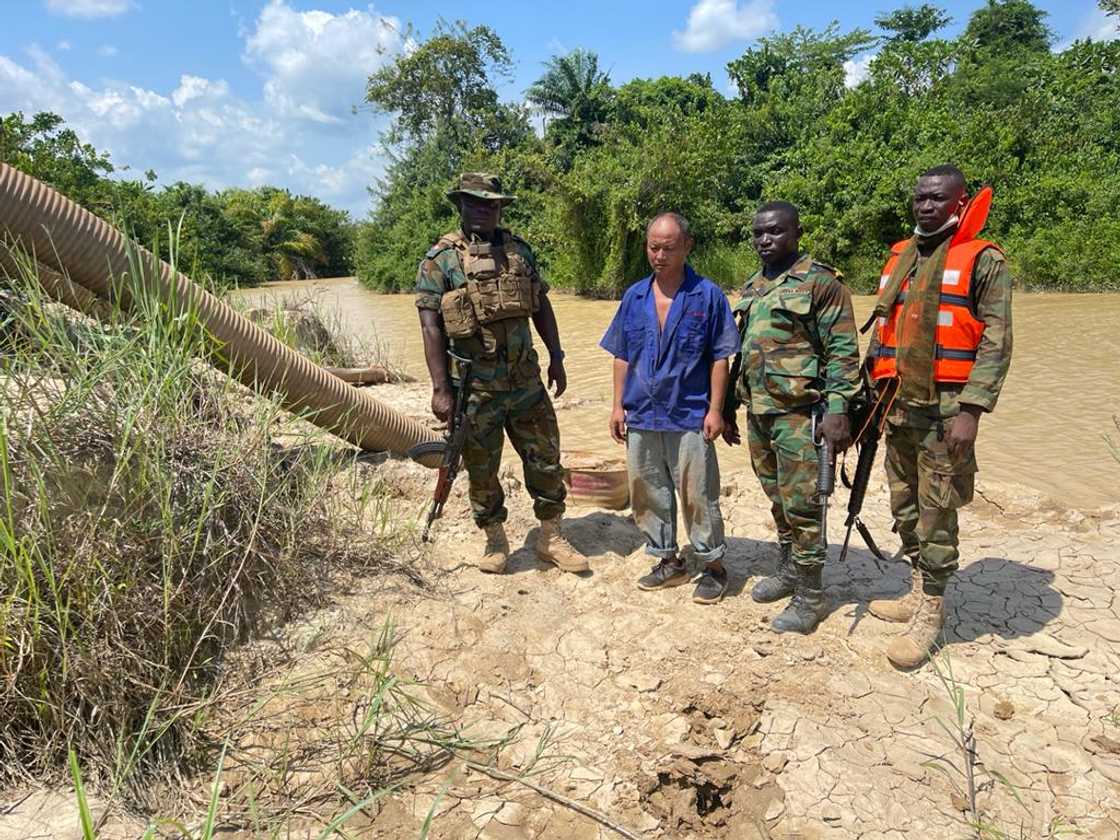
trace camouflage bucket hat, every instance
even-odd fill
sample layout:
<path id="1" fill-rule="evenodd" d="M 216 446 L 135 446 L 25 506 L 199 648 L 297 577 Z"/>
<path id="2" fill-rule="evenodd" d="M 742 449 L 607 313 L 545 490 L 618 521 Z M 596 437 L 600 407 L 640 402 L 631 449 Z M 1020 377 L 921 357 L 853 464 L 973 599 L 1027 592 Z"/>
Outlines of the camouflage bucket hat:
<path id="1" fill-rule="evenodd" d="M 482 199 L 498 201 L 504 205 L 515 201 L 515 196 L 503 194 L 500 180 L 496 175 L 478 172 L 462 173 L 458 180 L 457 186 L 447 193 L 448 199 L 454 202 L 459 195 L 468 195 Z"/>

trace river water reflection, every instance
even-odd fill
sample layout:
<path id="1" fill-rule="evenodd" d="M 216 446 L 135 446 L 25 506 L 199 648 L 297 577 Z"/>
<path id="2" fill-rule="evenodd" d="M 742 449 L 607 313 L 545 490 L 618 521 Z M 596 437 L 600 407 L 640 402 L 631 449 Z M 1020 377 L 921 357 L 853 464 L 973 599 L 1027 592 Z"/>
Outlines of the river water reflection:
<path id="1" fill-rule="evenodd" d="M 1019 294 L 1014 302 L 1015 356 L 997 411 L 982 420 L 977 457 L 984 477 L 1024 484 L 1075 507 L 1094 507 L 1120 500 L 1120 466 L 1111 457 L 1103 435 L 1110 432 L 1117 438 L 1111 417 L 1120 412 L 1120 295 Z M 553 292 L 552 297 L 565 349 L 569 388 L 558 404 L 563 447 L 617 455 L 607 430 L 611 396 L 611 364 L 597 344 L 615 311 L 617 302 L 589 300 Z M 423 382 L 427 377 L 415 308 L 410 295 L 385 295 L 369 292 L 349 277 L 319 281 L 277 284 L 236 293 L 253 302 L 314 289 L 322 305 L 337 312 L 347 328 L 365 340 L 381 343 L 389 358 Z M 750 469 L 745 449 L 729 450 L 720 443 L 721 465 L 725 474 Z M 857 320 L 860 324 L 873 307 L 873 297 L 855 298 Z"/>

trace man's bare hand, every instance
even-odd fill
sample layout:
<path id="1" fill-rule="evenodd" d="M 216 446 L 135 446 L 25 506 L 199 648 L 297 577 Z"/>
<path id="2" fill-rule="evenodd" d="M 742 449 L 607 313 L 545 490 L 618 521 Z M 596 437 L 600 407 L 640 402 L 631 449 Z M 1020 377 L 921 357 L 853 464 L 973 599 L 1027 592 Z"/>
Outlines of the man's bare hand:
<path id="1" fill-rule="evenodd" d="M 431 409 L 434 416 L 441 421 L 446 422 L 449 420 L 454 406 L 454 400 L 452 392 L 449 388 L 442 388 L 438 389 L 434 389 L 431 401 Z"/>
<path id="2" fill-rule="evenodd" d="M 703 422 L 703 434 L 706 441 L 711 442 L 723 434 L 725 426 L 725 421 L 721 412 L 709 410 L 706 415 Z"/>
<path id="3" fill-rule="evenodd" d="M 847 414 L 826 413 L 820 425 L 821 435 L 832 444 L 834 452 L 839 453 L 845 451 L 852 443 L 850 421 Z"/>
<path id="4" fill-rule="evenodd" d="M 725 443 L 730 446 L 735 446 L 740 445 L 742 441 L 740 432 L 736 423 L 725 421 L 725 425 L 722 433 L 722 437 Z"/>
<path id="5" fill-rule="evenodd" d="M 610 420 L 610 431 L 612 439 L 617 443 L 622 444 L 626 443 L 626 433 L 625 410 L 620 406 L 613 408 Z"/>
<path id="6" fill-rule="evenodd" d="M 566 373 L 562 359 L 556 358 L 550 362 L 547 373 L 548 379 L 548 388 L 552 389 L 555 384 L 554 397 L 558 398 L 566 391 L 567 383 Z"/>
<path id="7" fill-rule="evenodd" d="M 948 423 L 946 439 L 950 455 L 954 461 L 961 461 L 967 457 L 975 443 L 978 433 L 979 411 L 971 408 L 962 406 L 961 412 Z"/>

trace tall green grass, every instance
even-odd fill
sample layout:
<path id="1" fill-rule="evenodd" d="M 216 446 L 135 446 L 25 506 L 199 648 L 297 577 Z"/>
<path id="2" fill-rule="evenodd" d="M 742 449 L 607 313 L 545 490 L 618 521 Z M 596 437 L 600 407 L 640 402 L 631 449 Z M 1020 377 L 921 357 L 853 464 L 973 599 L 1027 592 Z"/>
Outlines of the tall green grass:
<path id="1" fill-rule="evenodd" d="M 117 278 L 133 303 L 129 312 L 116 310 L 108 323 L 93 323 L 43 299 L 29 261 L 7 281 L 0 327 L 0 658 L 0 784 L 22 777 L 62 778 L 72 753 L 91 784 L 119 789 L 153 768 L 206 759 L 201 724 L 228 647 L 317 600 L 333 570 L 382 567 L 390 545 L 363 525 L 366 505 L 336 504 L 340 447 L 307 446 L 285 451 L 271 442 L 270 429 L 285 417 L 273 403 L 255 397 L 200 361 L 211 350 L 211 339 L 194 313 L 173 310 L 144 290 L 145 265 L 137 257 L 127 277 Z M 363 491 L 363 501 L 376 504 L 376 492 Z"/>

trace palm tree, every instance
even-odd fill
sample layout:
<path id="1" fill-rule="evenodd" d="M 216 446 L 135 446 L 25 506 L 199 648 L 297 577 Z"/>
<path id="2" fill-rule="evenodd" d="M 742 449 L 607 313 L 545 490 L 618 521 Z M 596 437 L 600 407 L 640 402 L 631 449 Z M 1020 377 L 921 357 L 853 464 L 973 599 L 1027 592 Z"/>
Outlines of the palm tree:
<path id="1" fill-rule="evenodd" d="M 546 72 L 527 89 L 527 100 L 544 114 L 568 118 L 574 122 L 587 123 L 600 121 L 605 116 L 610 94 L 609 74 L 600 70 L 597 53 L 577 48 L 565 56 L 554 56 L 545 63 Z"/>
<path id="2" fill-rule="evenodd" d="M 302 219 L 291 196 L 286 191 L 276 190 L 265 198 L 264 205 L 260 209 L 260 228 L 264 243 L 264 249 L 273 262 L 275 277 L 282 280 L 310 279 L 317 276 L 317 269 L 328 261 L 320 238 L 305 228 L 306 219 Z"/>

